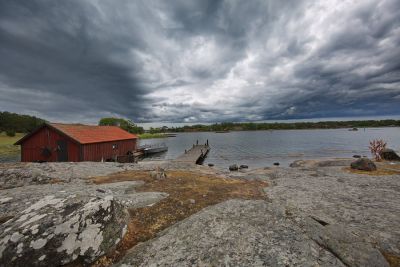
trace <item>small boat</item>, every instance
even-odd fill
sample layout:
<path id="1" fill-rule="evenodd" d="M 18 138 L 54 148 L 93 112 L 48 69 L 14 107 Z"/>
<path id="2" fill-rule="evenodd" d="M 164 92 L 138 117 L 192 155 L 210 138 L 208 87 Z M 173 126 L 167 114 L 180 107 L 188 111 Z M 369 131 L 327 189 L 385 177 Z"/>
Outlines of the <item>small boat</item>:
<path id="1" fill-rule="evenodd" d="M 215 131 L 215 133 L 227 133 L 231 132 L 227 130 L 225 131 Z"/>
<path id="2" fill-rule="evenodd" d="M 169 150 L 165 143 L 159 143 L 161 144 L 147 145 L 140 147 L 143 151 L 145 156 L 148 155 L 152 154 L 161 153 Z"/>
<path id="3" fill-rule="evenodd" d="M 167 133 L 163 135 L 167 136 L 165 137 L 175 137 L 178 135 L 176 134 L 171 133 Z"/>
<path id="4" fill-rule="evenodd" d="M 350 131 L 358 131 L 358 128 L 352 128 L 350 129 L 348 130 Z"/>

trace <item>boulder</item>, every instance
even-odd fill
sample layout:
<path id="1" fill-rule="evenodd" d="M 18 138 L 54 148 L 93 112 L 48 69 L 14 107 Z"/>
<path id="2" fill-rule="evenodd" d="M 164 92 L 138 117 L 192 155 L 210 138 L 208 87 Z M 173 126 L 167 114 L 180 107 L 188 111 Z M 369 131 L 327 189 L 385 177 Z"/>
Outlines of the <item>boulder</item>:
<path id="1" fill-rule="evenodd" d="M 79 260 L 86 264 L 92 262 L 114 248 L 119 242 L 126 232 L 129 216 L 124 206 L 117 201 L 112 196 L 98 197 L 72 194 L 67 197 L 59 198 L 53 195 L 49 195 L 36 202 L 0 226 L 0 266 L 60 266 Z"/>
<path id="2" fill-rule="evenodd" d="M 387 160 L 396 161 L 400 161 L 400 156 L 398 155 L 397 154 L 394 150 L 390 149 L 385 149 L 381 151 L 380 155 L 382 159 Z"/>
<path id="3" fill-rule="evenodd" d="M 365 233 L 356 231 L 355 229 L 339 224 L 330 225 L 322 224 L 318 220 L 311 222 L 316 219 L 308 219 L 304 228 L 308 230 L 308 234 L 317 244 L 333 253 L 345 266 L 372 266 L 389 267 L 388 263 L 382 254 L 373 245 L 366 241 Z"/>
<path id="4" fill-rule="evenodd" d="M 367 171 L 375 171 L 377 168 L 375 164 L 370 159 L 366 158 L 361 158 L 351 163 L 351 168 L 353 169 Z"/>
<path id="5" fill-rule="evenodd" d="M 232 164 L 234 165 L 230 165 L 229 168 L 230 171 L 237 171 L 239 168 L 240 167 L 236 164 Z"/>
<path id="6" fill-rule="evenodd" d="M 377 266 L 388 267 L 386 260 L 373 245 L 353 235 L 354 229 L 345 229 L 335 226 L 324 226 L 312 219 L 305 218 L 298 210 L 260 200 L 231 200 L 208 207 L 186 219 L 168 228 L 156 237 L 132 248 L 116 266 L 260 266 Z"/>

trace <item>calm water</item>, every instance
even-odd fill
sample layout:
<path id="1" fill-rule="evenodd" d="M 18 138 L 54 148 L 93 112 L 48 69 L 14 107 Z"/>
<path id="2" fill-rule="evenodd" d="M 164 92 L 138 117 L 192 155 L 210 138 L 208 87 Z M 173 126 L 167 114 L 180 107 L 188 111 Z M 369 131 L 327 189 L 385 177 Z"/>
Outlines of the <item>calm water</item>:
<path id="1" fill-rule="evenodd" d="M 213 163 L 218 167 L 224 168 L 234 163 L 250 165 L 248 167 L 260 167 L 271 166 L 275 162 L 280 162 L 281 165 L 285 166 L 297 159 L 308 159 L 342 157 L 351 157 L 355 154 L 371 156 L 368 148 L 369 140 L 379 138 L 383 139 L 388 143 L 388 147 L 392 148 L 399 152 L 400 148 L 400 128 L 395 128 L 375 128 L 359 129 L 359 131 L 349 131 L 345 129 L 321 130 L 295 130 L 261 131 L 218 133 L 209 132 L 205 133 L 178 133 L 176 137 L 161 139 L 155 139 L 141 140 L 141 144 L 166 143 L 169 148 L 168 152 L 153 157 L 153 159 L 173 159 L 184 152 L 184 150 L 191 147 L 198 139 L 200 143 L 205 143 L 208 138 L 211 148 L 210 152 L 204 164 Z"/>
<path id="2" fill-rule="evenodd" d="M 20 153 L 16 154 L 6 155 L 0 155 L 0 162 L 19 162 L 20 160 Z"/>

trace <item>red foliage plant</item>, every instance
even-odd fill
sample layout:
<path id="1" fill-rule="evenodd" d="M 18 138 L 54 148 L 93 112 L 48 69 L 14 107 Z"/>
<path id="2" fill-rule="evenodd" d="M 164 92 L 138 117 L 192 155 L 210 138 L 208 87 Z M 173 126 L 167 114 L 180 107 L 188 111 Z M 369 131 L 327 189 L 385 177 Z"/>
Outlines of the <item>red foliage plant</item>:
<path id="1" fill-rule="evenodd" d="M 387 144 L 384 140 L 380 139 L 375 139 L 371 141 L 370 142 L 369 148 L 372 154 L 375 158 L 376 161 L 380 161 L 381 159 L 381 152 L 386 148 L 386 144 Z"/>

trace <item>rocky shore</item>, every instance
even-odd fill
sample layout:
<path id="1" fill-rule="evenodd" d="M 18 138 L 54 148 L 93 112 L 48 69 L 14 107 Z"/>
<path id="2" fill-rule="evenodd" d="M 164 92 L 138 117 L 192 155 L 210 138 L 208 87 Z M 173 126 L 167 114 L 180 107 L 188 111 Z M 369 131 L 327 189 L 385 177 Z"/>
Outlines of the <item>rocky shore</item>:
<path id="1" fill-rule="evenodd" d="M 378 171 L 366 172 L 352 171 L 349 167 L 352 159 L 347 160 L 297 161 L 290 168 L 278 167 L 258 169 L 245 168 L 232 172 L 211 167 L 171 162 L 142 162 L 138 164 L 98 163 L 52 163 L 40 164 L 26 163 L 0 164 L 0 266 L 54 266 L 58 265 L 81 266 L 223 266 L 400 266 L 400 163 L 378 163 Z"/>

